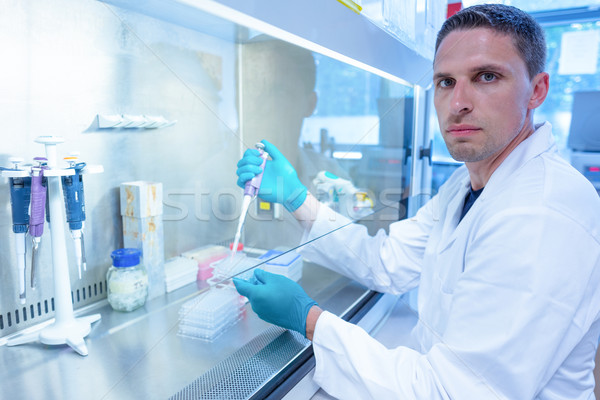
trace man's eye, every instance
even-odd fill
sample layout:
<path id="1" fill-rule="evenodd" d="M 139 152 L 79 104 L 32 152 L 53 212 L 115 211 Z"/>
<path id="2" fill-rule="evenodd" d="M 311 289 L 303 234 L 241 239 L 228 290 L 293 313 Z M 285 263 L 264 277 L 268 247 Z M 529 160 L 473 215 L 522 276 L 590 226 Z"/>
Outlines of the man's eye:
<path id="1" fill-rule="evenodd" d="M 490 82 L 496 79 L 496 78 L 495 74 L 491 73 L 484 73 L 481 75 L 481 79 L 486 82 Z"/>
<path id="2" fill-rule="evenodd" d="M 442 79 L 439 83 L 439 86 L 442 87 L 442 88 L 451 86 L 453 84 L 453 80 L 449 78 L 444 78 L 446 79 Z"/>

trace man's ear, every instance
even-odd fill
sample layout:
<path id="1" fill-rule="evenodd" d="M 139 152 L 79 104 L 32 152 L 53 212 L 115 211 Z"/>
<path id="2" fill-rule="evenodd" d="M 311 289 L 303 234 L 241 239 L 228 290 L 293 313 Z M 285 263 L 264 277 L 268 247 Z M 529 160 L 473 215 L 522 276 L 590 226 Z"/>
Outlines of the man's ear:
<path id="1" fill-rule="evenodd" d="M 315 91 L 312 91 L 308 97 L 306 103 L 304 112 L 302 116 L 304 118 L 310 117 L 314 112 L 316 108 L 317 100 L 317 95 Z"/>
<path id="2" fill-rule="evenodd" d="M 548 93 L 549 87 L 549 74 L 545 72 L 541 72 L 534 77 L 532 81 L 532 85 L 533 89 L 528 105 L 528 109 L 534 109 L 540 106 L 544 101 Z"/>

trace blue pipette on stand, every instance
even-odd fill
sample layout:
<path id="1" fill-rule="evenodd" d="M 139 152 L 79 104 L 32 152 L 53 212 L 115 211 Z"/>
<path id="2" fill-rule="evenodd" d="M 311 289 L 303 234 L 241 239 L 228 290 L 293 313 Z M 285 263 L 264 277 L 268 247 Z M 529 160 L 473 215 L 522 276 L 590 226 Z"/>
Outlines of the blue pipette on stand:
<path id="1" fill-rule="evenodd" d="M 13 227 L 12 228 L 15 235 L 15 243 L 19 281 L 19 298 L 22 305 L 26 302 L 26 236 L 29 225 L 29 208 L 31 192 L 31 178 L 28 176 L 10 176 L 14 174 L 7 174 L 9 178 L 11 207 Z M 6 170 L 4 171 L 17 173 L 22 171 L 18 165 L 24 161 L 22 158 L 12 157 L 8 161 L 14 164 L 13 170 Z"/>
<path id="2" fill-rule="evenodd" d="M 85 218 L 85 206 L 83 184 L 82 171 L 86 164 L 84 163 L 77 163 L 77 157 L 71 156 L 64 159 L 69 163 L 71 168 L 75 171 L 74 175 L 68 176 L 62 176 L 62 183 L 64 199 L 66 210 L 66 216 L 72 238 L 75 243 L 75 251 L 78 269 L 79 279 L 82 277 L 82 268 L 86 272 L 86 260 L 85 253 L 83 229 Z"/>

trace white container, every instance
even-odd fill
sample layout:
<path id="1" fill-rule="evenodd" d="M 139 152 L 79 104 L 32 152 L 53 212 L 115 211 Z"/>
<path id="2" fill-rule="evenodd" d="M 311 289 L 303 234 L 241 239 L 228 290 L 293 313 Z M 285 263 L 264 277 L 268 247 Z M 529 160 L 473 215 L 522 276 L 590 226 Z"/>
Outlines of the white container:
<path id="1" fill-rule="evenodd" d="M 143 218 L 153 216 L 158 216 L 163 214 L 163 196 L 162 183 L 158 182 L 138 181 L 120 183 L 120 207 L 121 215 L 130 217 Z"/>
<path id="2" fill-rule="evenodd" d="M 265 271 L 285 276 L 295 281 L 301 280 L 302 275 L 303 262 L 301 256 L 297 253 L 292 251 L 284 254 L 280 251 L 275 250 L 271 250 L 259 257 L 259 260 L 270 260 L 261 266 Z"/>
<path id="3" fill-rule="evenodd" d="M 198 265 L 196 261 L 185 257 L 179 256 L 171 259 L 165 262 L 165 277 L 166 291 L 171 292 L 183 286 L 196 281 L 198 273 Z"/>
<path id="4" fill-rule="evenodd" d="M 113 262 L 107 273 L 107 298 L 109 303 L 114 310 L 127 312 L 132 311 L 144 305 L 148 294 L 148 277 L 144 267 L 140 262 L 140 251 L 132 248 L 126 248 L 113 251 L 111 255 Z"/>

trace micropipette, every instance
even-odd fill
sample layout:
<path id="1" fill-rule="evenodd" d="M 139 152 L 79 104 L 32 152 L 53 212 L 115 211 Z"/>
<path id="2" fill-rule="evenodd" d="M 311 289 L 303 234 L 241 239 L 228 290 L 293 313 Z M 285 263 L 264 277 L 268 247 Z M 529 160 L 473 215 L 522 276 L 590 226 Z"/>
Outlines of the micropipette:
<path id="1" fill-rule="evenodd" d="M 31 212 L 29 224 L 29 233 L 32 238 L 32 251 L 31 278 L 30 284 L 33 289 L 35 281 L 36 258 L 43 231 L 44 225 L 47 185 L 46 181 L 43 176 L 43 171 L 48 168 L 45 164 L 47 160 L 45 157 L 35 157 L 34 160 L 38 162 L 38 166 L 32 167 L 31 182 Z"/>
<path id="2" fill-rule="evenodd" d="M 264 143 L 256 143 L 255 147 L 257 148 L 263 161 L 262 162 L 261 167 L 262 171 L 252 179 L 246 182 L 244 192 L 241 213 L 232 249 L 230 258 L 233 259 L 236 253 L 241 235 L 241 232 L 251 200 L 257 195 L 260 187 L 266 162 L 268 157 L 268 153 L 264 151 Z"/>
<path id="3" fill-rule="evenodd" d="M 75 174 L 70 176 L 62 176 L 62 180 L 63 192 L 66 210 L 66 216 L 72 238 L 75 243 L 75 251 L 79 276 L 81 280 L 81 270 L 86 271 L 86 264 L 83 229 L 85 218 L 85 209 L 83 185 L 83 181 L 81 173 L 86 164 L 84 163 L 76 163 L 77 157 L 72 156 L 64 158 L 70 164 L 70 168 L 74 169 Z"/>
<path id="4" fill-rule="evenodd" d="M 28 230 L 29 220 L 29 207 L 31 191 L 31 177 L 9 177 L 10 189 L 10 195 L 13 227 L 13 231 L 15 235 L 15 244 L 17 256 L 17 263 L 19 279 L 19 298 L 22 305 L 26 302 L 26 234 Z M 19 164 L 24 161 L 22 158 L 12 157 L 8 161 L 14 164 L 14 171 L 20 171 Z"/>

